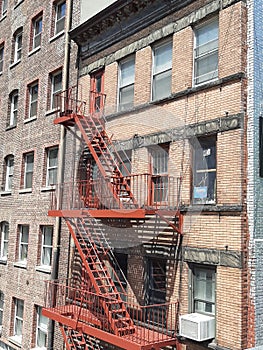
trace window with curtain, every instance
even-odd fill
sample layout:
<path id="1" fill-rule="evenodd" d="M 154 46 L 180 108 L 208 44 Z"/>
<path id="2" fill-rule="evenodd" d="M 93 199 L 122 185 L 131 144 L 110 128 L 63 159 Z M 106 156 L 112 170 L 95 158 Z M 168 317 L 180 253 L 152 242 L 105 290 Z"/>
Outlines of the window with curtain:
<path id="1" fill-rule="evenodd" d="M 208 314 L 213 315 L 215 314 L 215 268 L 208 268 L 195 266 L 193 269 L 193 312 Z"/>
<path id="2" fill-rule="evenodd" d="M 134 99 L 134 92 L 135 70 L 135 57 L 133 56 L 126 59 L 124 60 L 119 63 L 119 101 L 118 108 L 120 111 L 128 109 L 132 107 L 133 107 Z"/>

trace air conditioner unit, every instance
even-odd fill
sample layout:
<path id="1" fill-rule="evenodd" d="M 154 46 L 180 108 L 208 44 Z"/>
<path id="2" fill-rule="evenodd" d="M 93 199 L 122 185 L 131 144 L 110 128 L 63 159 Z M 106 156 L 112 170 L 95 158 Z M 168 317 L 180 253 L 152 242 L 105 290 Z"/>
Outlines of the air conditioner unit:
<path id="1" fill-rule="evenodd" d="M 215 318 L 211 316 L 199 314 L 200 313 L 192 313 L 190 314 L 183 315 L 179 317 L 179 335 L 199 342 L 211 339 L 215 337 Z"/>

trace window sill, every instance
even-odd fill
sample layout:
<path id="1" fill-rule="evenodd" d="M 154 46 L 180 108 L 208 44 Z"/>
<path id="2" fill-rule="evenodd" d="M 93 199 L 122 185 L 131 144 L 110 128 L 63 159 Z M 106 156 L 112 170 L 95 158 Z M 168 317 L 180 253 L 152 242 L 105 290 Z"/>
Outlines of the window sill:
<path id="1" fill-rule="evenodd" d="M 3 196 L 8 196 L 12 195 L 12 192 L 10 191 L 2 191 L 1 193 L 0 191 L 0 195 Z"/>
<path id="2" fill-rule="evenodd" d="M 45 347 L 35 347 L 33 348 L 29 349 L 31 350 L 47 350 L 47 348 Z"/>
<path id="3" fill-rule="evenodd" d="M 7 17 L 7 13 L 3 14 L 1 18 L 0 17 L 0 22 L 6 18 Z"/>
<path id="4" fill-rule="evenodd" d="M 14 263 L 14 267 L 16 267 L 26 269 L 27 267 L 27 262 L 18 262 L 20 261 Z"/>
<path id="5" fill-rule="evenodd" d="M 57 108 L 52 109 L 45 112 L 47 113 L 44 115 L 48 116 L 52 114 L 56 113 L 60 110 Z"/>
<path id="6" fill-rule="evenodd" d="M 42 192 L 55 191 L 55 189 L 56 185 L 52 186 L 49 186 L 43 187 L 39 190 Z"/>
<path id="7" fill-rule="evenodd" d="M 12 336 L 8 338 L 8 342 L 9 341 L 15 345 L 21 348 L 22 346 L 22 341 L 21 337 L 17 336 Z"/>
<path id="8" fill-rule="evenodd" d="M 37 116 L 33 116 L 33 117 L 28 118 L 24 120 L 24 124 L 30 123 L 31 122 L 37 119 Z"/>
<path id="9" fill-rule="evenodd" d="M 29 57 L 37 52 L 41 49 L 41 46 L 39 46 L 29 52 L 28 54 L 28 58 Z"/>
<path id="10" fill-rule="evenodd" d="M 243 209 L 242 205 L 237 204 L 229 205 L 221 205 L 217 204 L 213 205 L 203 205 L 194 204 L 190 205 L 181 205 L 178 209 L 182 212 L 228 212 L 241 212 Z"/>
<path id="11" fill-rule="evenodd" d="M 16 9 L 20 4 L 24 2 L 24 0 L 21 0 L 19 1 L 15 4 L 14 9 Z"/>
<path id="12" fill-rule="evenodd" d="M 51 266 L 36 266 L 35 270 L 41 272 L 49 274 L 51 274 Z"/>
<path id="13" fill-rule="evenodd" d="M 1 258 L 0 256 L 0 264 L 3 265 L 7 265 L 7 258 Z"/>
<path id="14" fill-rule="evenodd" d="M 49 41 L 52 42 L 56 40 L 58 38 L 64 35 L 65 33 L 64 29 L 63 31 L 62 31 L 58 33 L 52 37 L 51 37 Z"/>
<path id="15" fill-rule="evenodd" d="M 10 125 L 6 127 L 6 131 L 13 129 L 17 127 L 17 124 L 13 124 L 15 125 Z"/>
<path id="16" fill-rule="evenodd" d="M 23 189 L 19 190 L 20 195 L 21 194 L 28 193 L 32 193 L 32 188 L 26 188 L 28 189 Z"/>
<path id="17" fill-rule="evenodd" d="M 21 62 L 21 59 L 18 60 L 12 63 L 9 67 L 11 70 L 13 68 Z"/>

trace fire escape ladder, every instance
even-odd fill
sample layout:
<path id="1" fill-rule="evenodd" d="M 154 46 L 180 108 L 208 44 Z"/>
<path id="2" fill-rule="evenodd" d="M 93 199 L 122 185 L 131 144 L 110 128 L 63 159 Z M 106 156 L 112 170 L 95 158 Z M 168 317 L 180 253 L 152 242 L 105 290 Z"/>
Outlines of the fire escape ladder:
<path id="1" fill-rule="evenodd" d="M 126 172 L 127 169 L 119 156 L 117 150 L 115 153 L 113 144 L 108 136 L 100 119 L 90 116 L 76 116 L 76 123 L 81 132 L 82 136 L 90 151 L 99 169 L 101 174 L 105 181 L 113 197 L 117 203 L 120 209 L 126 208 L 131 209 L 137 208 L 138 206 L 125 177 L 122 174 L 119 168 L 119 164 L 122 164 Z"/>
<path id="2" fill-rule="evenodd" d="M 166 211 L 164 210 L 157 210 L 156 213 L 157 217 L 158 216 L 170 226 L 176 233 L 181 235 L 183 234 L 182 229 L 182 216 L 180 213 L 175 215 L 175 222 L 170 221 L 166 216 Z"/>
<path id="3" fill-rule="evenodd" d="M 93 349 L 88 347 L 86 341 L 82 332 L 65 325 L 59 324 L 67 350 L 86 350 Z"/>
<path id="4" fill-rule="evenodd" d="M 82 219 L 76 218 L 74 222 L 67 220 L 68 226 L 82 260 L 96 293 L 102 296 L 101 301 L 101 305 L 107 318 L 111 331 L 116 335 L 122 336 L 121 335 L 133 333 L 135 329 L 133 322 L 117 289 L 104 262 L 100 257 L 101 255 L 107 255 L 107 249 L 103 244 L 103 237 L 98 237 L 98 232 L 95 233 L 95 237 L 93 240 L 93 236 L 88 227 Z"/>

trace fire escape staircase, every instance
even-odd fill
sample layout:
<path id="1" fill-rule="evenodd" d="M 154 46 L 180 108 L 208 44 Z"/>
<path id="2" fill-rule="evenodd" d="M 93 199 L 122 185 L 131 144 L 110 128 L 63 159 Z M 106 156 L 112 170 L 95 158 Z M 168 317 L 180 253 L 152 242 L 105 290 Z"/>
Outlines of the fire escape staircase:
<path id="1" fill-rule="evenodd" d="M 104 260 L 111 248 L 107 242 L 103 232 L 94 218 L 87 214 L 86 216 L 78 217 L 65 217 L 66 222 L 85 269 L 89 277 L 94 292 L 100 299 L 100 315 L 95 315 L 98 319 L 98 326 L 101 321 L 104 325 L 104 330 L 110 334 L 121 338 L 134 337 L 138 341 L 136 333 L 136 326 L 126 307 L 126 303 L 124 302 L 106 265 Z M 66 112 L 61 113 L 60 117 L 55 120 L 54 124 L 61 124 L 66 127 L 70 126 L 77 125 L 86 146 L 93 157 L 96 163 L 103 181 L 106 187 L 106 192 L 110 194 L 109 206 L 114 209 L 137 209 L 139 206 L 126 179 L 122 174 L 120 170 L 120 165 L 125 166 L 118 154 L 115 150 L 110 138 L 107 134 L 104 127 L 104 122 L 102 118 L 94 115 L 87 115 L 81 112 L 81 108 L 73 107 L 67 102 Z M 81 310 L 78 315 L 73 315 L 75 322 L 66 324 L 58 319 L 60 327 L 67 349 L 68 350 L 97 350 L 97 345 L 92 341 L 89 340 L 89 336 L 84 332 L 81 326 Z M 181 234 L 180 229 L 172 222 L 166 219 L 166 212 L 159 211 L 156 214 L 167 223 L 170 228 L 174 229 L 177 234 Z M 164 336 L 160 342 L 161 345 L 156 345 L 156 350 L 162 346 L 171 344 L 175 341 L 174 337 Z M 100 208 L 98 209 L 105 209 L 105 205 Z M 80 310 L 85 306 L 80 305 Z M 47 316 L 52 318 L 48 312 Z M 130 349 L 126 344 L 125 348 Z M 140 347 L 135 347 L 132 349 L 137 349 Z M 140 349 L 144 349 L 143 345 Z"/>
<path id="2" fill-rule="evenodd" d="M 86 217 L 82 219 L 77 217 L 75 220 L 67 220 L 67 224 L 79 253 L 96 293 L 105 297 L 102 301 L 102 307 L 108 321 L 108 326 L 110 331 L 119 336 L 125 334 L 134 332 L 134 327 L 133 322 L 126 309 L 123 301 L 101 257 L 102 256 L 106 257 L 110 248 L 108 245 L 103 233 L 100 229 L 97 229 L 94 223 L 94 219 L 90 217 Z M 89 227 L 93 227 L 92 233 Z"/>

